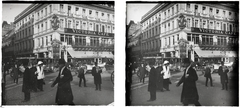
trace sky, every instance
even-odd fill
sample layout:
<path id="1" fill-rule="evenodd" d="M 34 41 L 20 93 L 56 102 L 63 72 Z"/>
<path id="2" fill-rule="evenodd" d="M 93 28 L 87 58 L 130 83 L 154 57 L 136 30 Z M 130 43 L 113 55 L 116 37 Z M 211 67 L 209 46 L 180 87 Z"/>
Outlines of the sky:
<path id="1" fill-rule="evenodd" d="M 5 3 L 3 3 L 2 6 L 2 22 L 5 21 L 7 21 L 8 25 L 10 22 L 14 22 L 14 18 L 19 14 L 30 5 L 32 4 L 22 4 L 24 3 L 19 4 Z"/>
<path id="2" fill-rule="evenodd" d="M 143 3 L 145 4 L 141 3 L 143 4 L 139 3 L 128 3 L 127 6 L 127 17 L 126 15 L 127 19 L 127 24 L 129 24 L 130 20 L 132 20 L 136 23 L 141 21 L 141 17 L 145 14 L 155 6 L 158 4 L 154 3 Z"/>

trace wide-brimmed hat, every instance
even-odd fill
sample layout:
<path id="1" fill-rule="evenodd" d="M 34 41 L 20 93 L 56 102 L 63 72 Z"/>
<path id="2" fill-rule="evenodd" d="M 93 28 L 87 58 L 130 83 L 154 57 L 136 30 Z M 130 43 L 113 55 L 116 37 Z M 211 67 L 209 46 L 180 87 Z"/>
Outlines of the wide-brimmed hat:
<path id="1" fill-rule="evenodd" d="M 38 61 L 38 65 L 44 64 L 43 63 L 42 61 Z"/>
<path id="2" fill-rule="evenodd" d="M 169 61 L 166 60 L 166 62 L 165 60 L 163 64 L 166 65 L 164 64 L 169 64 Z"/>

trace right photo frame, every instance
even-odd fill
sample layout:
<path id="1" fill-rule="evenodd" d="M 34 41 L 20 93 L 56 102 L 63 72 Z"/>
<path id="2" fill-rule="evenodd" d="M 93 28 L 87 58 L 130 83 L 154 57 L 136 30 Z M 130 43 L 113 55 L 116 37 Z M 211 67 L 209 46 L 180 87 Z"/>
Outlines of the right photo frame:
<path id="1" fill-rule="evenodd" d="M 132 2 L 128 1 L 126 4 L 126 106 L 211 106 L 239 106 L 239 63 L 239 58 L 238 54 L 239 44 L 239 1 L 226 1 L 204 2 L 198 2 L 196 1 L 188 2 Z"/>

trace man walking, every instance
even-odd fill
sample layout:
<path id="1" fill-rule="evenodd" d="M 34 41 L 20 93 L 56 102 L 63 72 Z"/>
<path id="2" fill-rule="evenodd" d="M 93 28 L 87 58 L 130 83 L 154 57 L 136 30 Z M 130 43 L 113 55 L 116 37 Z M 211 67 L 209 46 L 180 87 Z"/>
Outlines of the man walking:
<path id="1" fill-rule="evenodd" d="M 98 64 L 99 63 L 95 62 L 95 67 L 92 68 L 92 74 L 94 77 L 94 84 L 96 85 L 96 89 L 94 90 L 98 90 L 101 91 L 101 85 L 102 81 L 101 76 L 102 71 L 98 65 Z"/>
<path id="2" fill-rule="evenodd" d="M 161 91 L 162 93 L 163 91 L 163 75 L 162 71 L 163 69 L 161 63 L 159 63 L 157 69 L 156 67 L 157 75 L 157 89 Z"/>
<path id="3" fill-rule="evenodd" d="M 193 67 L 192 64 L 188 58 L 186 58 L 185 60 L 184 58 L 184 62 L 186 69 L 185 68 L 184 73 L 180 80 L 177 84 L 176 86 L 179 87 L 183 82 L 183 86 L 181 96 L 181 102 L 182 102 L 184 106 L 186 106 L 190 104 L 194 104 L 196 106 L 201 106 L 201 105 L 198 100 L 199 100 L 199 97 L 196 85 L 196 80 L 197 82 L 198 78 L 196 71 Z"/>
<path id="4" fill-rule="evenodd" d="M 156 72 L 157 74 L 155 67 L 153 66 L 154 64 L 154 62 L 150 62 L 150 67 L 151 67 L 149 75 L 148 92 L 149 90 L 150 94 L 150 99 L 147 101 L 152 101 L 156 100 L 156 93 L 157 85 L 157 81 Z"/>
<path id="5" fill-rule="evenodd" d="M 229 72 L 229 68 L 228 70 L 227 66 L 224 66 L 224 62 L 221 62 L 221 65 L 218 70 L 218 74 L 220 75 L 220 78 L 222 86 L 222 90 L 225 90 L 223 89 L 228 90 L 228 77 L 227 73 Z"/>
<path id="6" fill-rule="evenodd" d="M 208 79 L 210 79 L 210 85 L 213 86 L 211 72 L 210 65 L 208 63 L 207 65 L 204 71 L 205 71 L 204 77 L 206 77 L 206 81 L 205 85 L 207 88 L 208 84 Z"/>
<path id="7" fill-rule="evenodd" d="M 24 72 L 23 73 L 23 79 L 22 92 L 24 92 L 24 100 L 21 102 L 26 102 L 30 100 L 30 97 L 31 85 L 30 70 L 30 69 L 32 65 L 33 64 L 31 64 L 26 61 L 25 62 L 24 60 L 23 65 L 25 68 Z"/>
<path id="8" fill-rule="evenodd" d="M 32 85 L 31 89 L 35 92 L 37 92 L 37 74 L 36 61 L 33 61 L 32 64 L 32 68 L 30 68 L 30 71 L 31 75 L 30 73 L 31 81 L 31 87 Z"/>
<path id="9" fill-rule="evenodd" d="M 15 63 L 13 68 L 12 71 L 13 73 L 14 83 L 18 84 L 18 80 L 19 70 L 17 64 L 18 63 Z"/>
<path id="10" fill-rule="evenodd" d="M 146 71 L 143 63 L 141 63 L 138 71 L 139 76 L 140 80 L 140 82 L 144 83 L 145 81 L 145 75 Z"/>
<path id="11" fill-rule="evenodd" d="M 79 67 L 78 72 L 78 77 L 80 78 L 79 83 L 79 87 L 81 87 L 81 83 L 83 79 L 84 87 L 88 87 L 86 85 L 85 73 L 84 75 L 85 71 L 84 73 L 84 66 L 83 65 L 79 65 L 78 69 Z"/>
<path id="12" fill-rule="evenodd" d="M 58 105 L 74 105 L 73 100 L 73 95 L 70 82 L 74 79 L 73 78 L 71 72 L 65 65 L 65 63 L 66 63 L 64 59 L 60 59 L 58 63 L 59 63 L 59 72 L 58 76 L 55 80 L 51 86 L 52 87 L 53 87 L 57 84 L 58 84 L 56 96 L 55 101 Z"/>

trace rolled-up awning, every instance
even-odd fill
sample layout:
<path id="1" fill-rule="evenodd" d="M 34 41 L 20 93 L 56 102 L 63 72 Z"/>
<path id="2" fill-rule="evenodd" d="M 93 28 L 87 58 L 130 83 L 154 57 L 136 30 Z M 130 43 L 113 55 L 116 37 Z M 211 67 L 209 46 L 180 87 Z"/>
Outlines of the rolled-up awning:
<path id="1" fill-rule="evenodd" d="M 194 50 L 197 54 L 199 57 L 207 58 L 218 57 L 237 57 L 237 55 L 235 51 L 210 51 L 212 50 L 208 51 L 210 50 L 205 51 L 200 49 L 194 49 Z"/>
<path id="2" fill-rule="evenodd" d="M 67 50 L 69 54 L 70 54 L 72 58 L 113 58 L 114 57 L 112 53 L 110 52 L 102 51 L 104 52 L 98 51 L 100 52 L 92 51 L 81 51 Z"/>

